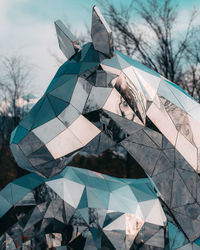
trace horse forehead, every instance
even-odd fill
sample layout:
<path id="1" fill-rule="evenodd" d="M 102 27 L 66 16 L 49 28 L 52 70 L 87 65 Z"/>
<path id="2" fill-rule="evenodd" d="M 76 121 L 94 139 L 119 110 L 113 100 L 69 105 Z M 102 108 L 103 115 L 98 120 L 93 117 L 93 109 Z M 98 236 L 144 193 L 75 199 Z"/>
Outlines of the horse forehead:
<path id="1" fill-rule="evenodd" d="M 46 91 L 44 95 L 31 111 L 28 116 L 19 124 L 23 127 L 29 130 L 32 130 L 57 117 L 71 104 L 76 109 L 79 114 L 91 111 L 89 106 L 93 105 L 93 109 L 98 102 L 100 97 L 102 100 L 108 97 L 109 91 L 102 88 L 108 87 L 113 88 L 106 80 L 110 82 L 110 80 L 118 75 L 117 71 L 130 66 L 134 61 L 117 51 L 115 51 L 115 55 L 110 59 L 106 59 L 100 60 L 100 53 L 94 49 L 93 43 L 88 43 L 83 46 L 82 50 L 77 53 L 69 60 L 64 63 L 59 69 Z M 109 72 L 111 68 L 115 68 L 113 72 Z M 84 106 L 88 98 L 88 101 L 84 111 Z M 98 88 L 99 91 L 94 90 Z M 105 94 L 101 92 L 105 92 Z"/>

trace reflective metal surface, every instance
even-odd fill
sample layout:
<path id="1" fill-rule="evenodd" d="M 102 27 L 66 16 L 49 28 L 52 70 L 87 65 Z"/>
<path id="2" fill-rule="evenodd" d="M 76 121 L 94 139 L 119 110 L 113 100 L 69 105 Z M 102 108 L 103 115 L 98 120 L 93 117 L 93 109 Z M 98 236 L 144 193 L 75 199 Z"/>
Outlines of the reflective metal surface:
<path id="1" fill-rule="evenodd" d="M 200 156 L 199 152 L 200 144 L 200 105 L 178 86 L 135 60 L 128 57 L 113 48 L 111 31 L 98 8 L 94 6 L 92 25 L 92 43 L 85 44 L 82 48 L 78 47 L 75 37 L 59 22 L 55 22 L 61 51 L 69 58 L 58 70 L 44 95 L 13 132 L 10 141 L 13 154 L 19 166 L 44 177 L 50 178 L 54 176 L 51 183 L 60 195 L 62 204 L 66 201 L 67 205 L 61 205 L 58 215 L 62 211 L 69 220 L 74 213 L 76 218 L 81 216 L 79 228 L 76 235 L 72 236 L 72 227 L 70 237 L 79 242 L 83 242 L 82 249 L 86 246 L 92 249 L 116 249 L 148 249 L 152 247 L 170 249 L 198 249 L 200 233 L 200 178 L 198 174 L 200 170 Z M 106 187 L 95 184 L 95 190 L 91 190 L 88 186 L 94 181 L 89 177 L 84 185 L 80 184 L 77 175 L 73 186 L 69 180 L 66 188 L 60 183 L 57 187 L 56 180 L 60 178 L 55 176 L 63 170 L 68 168 L 67 164 L 76 152 L 99 154 L 109 149 L 113 150 L 113 146 L 119 146 L 124 149 L 145 172 L 154 183 L 159 191 L 159 199 L 162 203 L 162 209 L 157 199 L 155 203 L 148 203 L 146 193 L 140 190 L 139 197 L 144 200 L 137 206 L 132 196 L 126 196 L 130 191 L 131 187 L 120 187 L 120 192 L 113 196 L 113 189 L 106 190 L 110 182 L 106 182 Z M 106 207 L 109 218 L 113 223 L 100 226 L 101 230 L 91 226 L 86 230 L 82 217 L 88 216 L 89 208 L 98 210 L 95 218 L 98 217 L 104 203 L 109 201 Z M 62 232 L 56 231 L 43 234 L 47 245 L 64 243 Z M 0 240 L 9 242 L 11 249 L 14 243 L 10 234 L 4 234 Z M 3 207 L 10 208 L 9 204 L 15 205 L 10 200 L 1 194 Z M 80 201 L 84 209 L 81 215 L 74 212 Z M 167 223 L 162 225 L 160 217 L 155 215 L 166 213 Z M 122 211 L 123 215 L 115 214 L 109 210 Z M 126 197 L 126 201 L 121 202 L 121 191 Z M 64 206 L 73 206 L 66 214 Z M 153 215 L 144 215 L 146 207 Z M 114 181 L 110 176 L 117 188 L 119 180 Z M 128 179 L 120 180 L 120 182 L 128 183 Z M 47 204 L 39 210 L 47 210 Z M 76 226 L 73 218 L 70 225 Z M 102 232 L 104 227 L 108 229 L 107 233 Z M 33 206 L 38 207 L 37 198 Z M 27 200 L 32 201 L 30 194 Z M 143 188 L 142 182 L 138 189 Z M 83 198 L 91 196 L 97 198 Z M 109 197 L 104 196 L 105 191 Z M 69 187 L 70 193 L 66 193 Z M 139 215 L 143 214 L 143 220 Z M 97 188 L 99 193 L 95 193 Z"/>

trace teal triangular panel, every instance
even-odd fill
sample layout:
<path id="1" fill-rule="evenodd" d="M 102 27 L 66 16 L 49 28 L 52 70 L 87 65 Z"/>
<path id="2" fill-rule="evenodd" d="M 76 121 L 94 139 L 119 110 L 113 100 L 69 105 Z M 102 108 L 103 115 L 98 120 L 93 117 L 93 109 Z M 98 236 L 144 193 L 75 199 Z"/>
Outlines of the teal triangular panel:
<path id="1" fill-rule="evenodd" d="M 58 98 L 64 100 L 62 101 L 70 102 L 71 97 L 76 84 L 77 78 L 73 78 L 71 79 L 64 84 L 50 92 L 48 93 L 51 95 Z"/>
<path id="2" fill-rule="evenodd" d="M 64 74 L 60 76 L 61 77 L 55 78 L 53 79 L 46 91 L 46 93 L 48 93 L 61 86 L 69 81 L 73 81 L 72 80 L 76 81 L 77 79 L 77 75 L 71 74 Z"/>
<path id="3" fill-rule="evenodd" d="M 88 208 L 88 202 L 86 188 L 85 188 L 82 194 L 78 207 L 78 209 L 84 208 Z"/>
<path id="4" fill-rule="evenodd" d="M 156 76 L 159 77 L 161 76 L 156 72 L 152 70 L 144 65 L 133 59 L 127 56 L 116 50 L 115 51 L 116 55 L 117 54 L 127 62 L 131 65 L 146 72 Z"/>
<path id="5" fill-rule="evenodd" d="M 33 129 L 39 126 L 40 126 L 45 123 L 54 118 L 55 118 L 55 114 L 52 108 L 52 107 L 49 102 L 47 97 L 46 97 L 36 117 L 35 118 L 35 122 L 33 126 Z"/>
<path id="6" fill-rule="evenodd" d="M 49 95 L 48 98 L 51 104 L 52 108 L 54 111 L 57 117 L 68 105 L 70 104 L 66 102 L 61 100 L 62 99 L 57 98 L 53 96 Z"/>
<path id="7" fill-rule="evenodd" d="M 24 128 L 19 125 L 13 132 L 14 132 L 14 138 L 12 134 L 11 138 L 10 143 L 13 143 L 18 144 L 29 132 L 30 131 Z"/>
<path id="8" fill-rule="evenodd" d="M 45 99 L 44 95 L 33 107 L 31 110 L 24 118 L 20 123 L 20 125 L 28 130 L 32 130 L 31 129 L 35 121 L 35 119 Z"/>

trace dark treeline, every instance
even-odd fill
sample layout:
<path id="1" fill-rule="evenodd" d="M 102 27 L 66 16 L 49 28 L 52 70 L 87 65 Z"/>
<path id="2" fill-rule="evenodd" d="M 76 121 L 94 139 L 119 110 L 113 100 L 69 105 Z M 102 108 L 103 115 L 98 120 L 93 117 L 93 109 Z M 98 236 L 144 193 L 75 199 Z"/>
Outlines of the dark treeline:
<path id="1" fill-rule="evenodd" d="M 9 148 L 9 142 L 11 133 L 15 128 L 28 111 L 29 109 L 29 99 L 25 98 L 25 94 L 27 94 L 29 90 L 29 86 L 31 81 L 31 66 L 24 57 L 17 55 L 12 56 L 1 56 L 0 63 L 0 188 L 1 188 L 11 181 L 17 177 L 22 175 L 26 173 L 26 172 L 18 167 L 13 158 Z"/>

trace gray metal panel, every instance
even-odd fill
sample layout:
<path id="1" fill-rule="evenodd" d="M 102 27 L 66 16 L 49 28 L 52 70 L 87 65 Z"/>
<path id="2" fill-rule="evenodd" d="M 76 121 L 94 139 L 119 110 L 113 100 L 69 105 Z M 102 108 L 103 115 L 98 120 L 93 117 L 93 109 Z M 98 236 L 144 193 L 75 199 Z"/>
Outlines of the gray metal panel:
<path id="1" fill-rule="evenodd" d="M 109 57 L 112 57 L 113 55 L 113 48 L 112 33 L 107 23 L 101 13 L 98 7 L 94 6 L 93 8 L 92 21 L 91 35 L 92 39 L 95 49 L 103 53 Z"/>
<path id="2" fill-rule="evenodd" d="M 60 48 L 63 53 L 68 59 L 72 57 L 76 52 L 74 44 L 77 40 L 74 36 L 60 20 L 57 20 L 55 23 L 56 30 L 58 39 L 59 45 Z"/>

